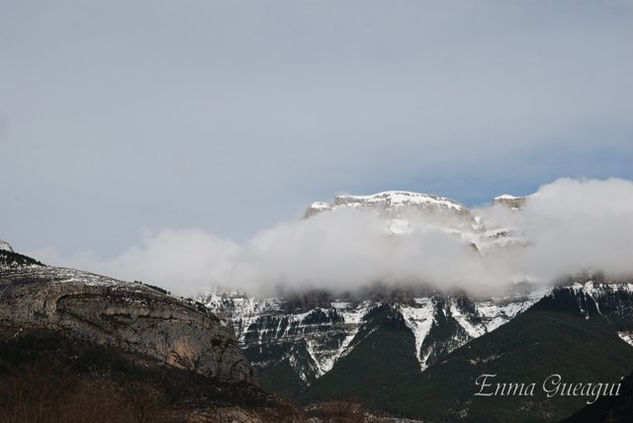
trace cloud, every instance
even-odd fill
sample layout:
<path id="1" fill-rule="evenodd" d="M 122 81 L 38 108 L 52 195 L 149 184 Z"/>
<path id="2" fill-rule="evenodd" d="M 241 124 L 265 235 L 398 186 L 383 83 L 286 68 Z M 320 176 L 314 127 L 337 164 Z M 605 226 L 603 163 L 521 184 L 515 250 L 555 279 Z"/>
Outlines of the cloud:
<path id="1" fill-rule="evenodd" d="M 521 235 L 522 247 L 490 248 L 480 254 L 465 240 L 428 222 L 423 216 L 411 217 L 411 234 L 395 235 L 386 230 L 388 222 L 371 212 L 348 208 L 322 213 L 308 219 L 286 222 L 258 233 L 251 239 L 241 244 L 198 230 L 165 230 L 143 236 L 142 243 L 109 260 L 100 260 L 90 253 L 65 259 L 50 253 L 46 255 L 52 260 L 128 279 L 138 279 L 163 286 L 180 295 L 195 295 L 213 286 L 259 294 L 272 294 L 279 288 L 301 289 L 322 288 L 338 292 L 357 289 L 375 282 L 392 283 L 429 284 L 439 289 L 463 289 L 478 294 L 501 294 L 511 284 L 526 278 L 539 282 L 551 283 L 563 275 L 583 271 L 603 271 L 612 275 L 633 274 L 633 181 L 619 179 L 597 180 L 561 179 L 540 187 L 520 212 L 512 212 L 500 205 L 474 209 L 473 213 L 482 217 L 488 229 L 508 228 Z"/>
<path id="2" fill-rule="evenodd" d="M 620 274 L 633 273 L 633 244 L 631 240 L 633 233 L 633 182 L 619 179 L 610 179 L 605 181 L 561 179 L 554 183 L 542 186 L 535 197 L 530 200 L 519 223 L 526 238 L 531 244 L 519 257 L 526 272 L 545 278 L 585 269 L 590 270 L 603 270 L 614 275 Z"/>
<path id="3" fill-rule="evenodd" d="M 244 241 L 258 230 L 298 214 L 306 201 L 336 192 L 400 189 L 440 192 L 473 204 L 489 197 L 493 189 L 531 190 L 561 175 L 633 177 L 633 53 L 633 2 L 406 1 L 393 5 L 376 0 L 326 2 L 286 0 L 260 2 L 120 0 L 58 2 L 35 0 L 3 2 L 0 17 L 0 104 L 10 125 L 0 152 L 0 168 L 12 183 L 0 185 L 0 215 L 6 223 L 0 235 L 29 250 L 57 243 L 63 255 L 95 247 L 97 256 L 114 255 L 122 246 L 135 244 L 138 228 L 200 228 L 218 235 Z"/>

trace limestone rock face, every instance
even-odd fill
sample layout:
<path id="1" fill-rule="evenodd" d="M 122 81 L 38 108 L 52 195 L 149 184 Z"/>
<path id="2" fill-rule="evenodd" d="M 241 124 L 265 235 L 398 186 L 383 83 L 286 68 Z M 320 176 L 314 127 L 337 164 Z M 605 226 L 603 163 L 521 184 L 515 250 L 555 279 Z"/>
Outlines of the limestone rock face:
<path id="1" fill-rule="evenodd" d="M 331 212 L 342 209 L 352 209 L 363 210 L 384 218 L 388 226 L 388 232 L 394 234 L 405 234 L 411 232 L 413 225 L 420 222 L 449 230 L 465 230 L 470 231 L 478 225 L 471 212 L 466 206 L 451 199 L 432 194 L 427 194 L 403 191 L 386 191 L 370 195 L 337 195 L 332 203 L 316 202 L 309 205 L 304 215 L 305 219 L 327 212 Z"/>
<path id="2" fill-rule="evenodd" d="M 239 347 L 232 329 L 221 324 L 217 317 L 199 304 L 184 301 L 171 296 L 159 289 L 139 283 L 128 283 L 97 275 L 72 269 L 50 267 L 37 264 L 9 265 L 0 261 L 0 321 L 18 326 L 47 328 L 61 331 L 80 338 L 120 348 L 125 351 L 141 354 L 172 366 L 192 370 L 203 375 L 227 381 L 255 383 L 254 372 Z M 6 262 L 14 264 L 15 260 L 9 257 Z"/>
<path id="3" fill-rule="evenodd" d="M 511 210 L 518 210 L 522 209 L 525 205 L 529 197 L 523 196 L 519 197 L 506 194 L 498 196 L 493 199 L 493 205 L 499 204 L 505 206 Z"/>
<path id="4" fill-rule="evenodd" d="M 451 199 L 431 194 L 426 194 L 402 191 L 387 191 L 370 195 L 359 196 L 357 195 L 340 195 L 336 196 L 332 204 L 321 202 L 315 202 L 308 206 L 304 217 L 309 217 L 324 211 L 329 211 L 343 207 L 360 208 L 373 210 L 387 216 L 394 217 L 400 216 L 404 212 L 413 210 L 425 214 L 441 214 L 464 217 L 470 218 L 470 212 L 467 207 Z"/>

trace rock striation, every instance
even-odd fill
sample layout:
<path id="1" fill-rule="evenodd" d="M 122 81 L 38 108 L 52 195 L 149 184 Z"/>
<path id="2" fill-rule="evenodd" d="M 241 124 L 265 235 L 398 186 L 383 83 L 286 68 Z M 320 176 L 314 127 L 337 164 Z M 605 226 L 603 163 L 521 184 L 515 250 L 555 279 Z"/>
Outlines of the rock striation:
<path id="1" fill-rule="evenodd" d="M 498 196 L 493 199 L 493 205 L 502 205 L 514 211 L 522 209 L 525 205 L 529 197 L 523 196 L 515 196 L 507 194 L 502 195 Z"/>
<path id="2" fill-rule="evenodd" d="M 256 383 L 253 370 L 241 351 L 231 328 L 222 325 L 217 317 L 200 304 L 181 300 L 170 295 L 163 290 L 137 282 L 129 283 L 77 270 L 45 266 L 18 254 L 4 251 L 0 258 L 0 323 L 17 327 L 50 329 L 62 331 L 71 336 L 118 348 L 130 353 L 137 353 L 174 367 L 191 370 L 202 375 L 225 381 Z"/>

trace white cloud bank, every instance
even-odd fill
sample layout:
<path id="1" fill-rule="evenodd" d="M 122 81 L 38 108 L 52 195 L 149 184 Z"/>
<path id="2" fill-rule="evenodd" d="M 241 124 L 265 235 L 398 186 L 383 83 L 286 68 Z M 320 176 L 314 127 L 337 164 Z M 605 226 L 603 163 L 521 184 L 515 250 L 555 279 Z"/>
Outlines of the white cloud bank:
<path id="1" fill-rule="evenodd" d="M 563 275 L 580 271 L 603 271 L 614 276 L 633 274 L 633 182 L 621 179 L 595 180 L 561 179 L 541 187 L 521 212 L 514 213 L 499 205 L 474 209 L 473 213 L 480 216 L 489 227 L 512 227 L 522 234 L 527 246 L 493 250 L 481 255 L 458 237 L 445 231 L 416 223 L 411 234 L 400 236 L 391 235 L 385 231 L 385 221 L 371 213 L 353 209 L 341 209 L 302 220 L 283 223 L 260 232 L 246 243 L 240 244 L 197 230 L 166 230 L 143 236 L 142 245 L 130 248 L 117 257 L 102 261 L 87 253 L 65 259 L 48 252 L 49 262 L 74 266 L 126 279 L 137 279 L 162 286 L 179 295 L 193 295 L 215 286 L 258 294 L 270 293 L 278 287 L 295 288 L 325 288 L 335 291 L 352 290 L 374 282 L 393 283 L 430 283 L 439 288 L 459 288 L 481 293 L 491 293 L 526 277 L 543 282 L 550 282 Z"/>

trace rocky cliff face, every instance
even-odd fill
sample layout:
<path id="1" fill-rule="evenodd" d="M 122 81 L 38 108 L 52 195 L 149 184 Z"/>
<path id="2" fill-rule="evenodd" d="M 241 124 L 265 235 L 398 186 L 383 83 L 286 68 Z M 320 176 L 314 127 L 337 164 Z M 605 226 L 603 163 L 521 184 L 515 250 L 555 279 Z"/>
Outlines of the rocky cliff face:
<path id="1" fill-rule="evenodd" d="M 0 323 L 21 327 L 60 330 L 73 336 L 147 356 L 174 367 L 192 370 L 202 375 L 233 382 L 255 382 L 254 372 L 239 347 L 231 328 L 222 325 L 217 317 L 199 304 L 188 303 L 168 295 L 162 290 L 138 283 L 128 283 L 77 270 L 44 266 L 21 255 L 4 251 L 0 258 Z"/>
<path id="2" fill-rule="evenodd" d="M 305 219 L 323 212 L 344 208 L 352 208 L 368 210 L 373 212 L 382 217 L 395 220 L 396 225 L 402 223 L 401 219 L 408 219 L 418 217 L 442 226 L 453 227 L 470 227 L 476 223 L 469 209 L 463 205 L 451 199 L 435 195 L 401 191 L 388 191 L 375 194 L 362 196 L 354 195 L 342 195 L 336 196 L 333 203 L 315 202 L 306 208 Z"/>
<path id="3" fill-rule="evenodd" d="M 503 194 L 505 195 L 498 196 L 493 199 L 493 204 L 499 204 L 504 206 L 512 210 L 519 210 L 524 207 L 528 199 L 528 197 L 523 196 L 519 197 L 507 194 Z"/>
<path id="4" fill-rule="evenodd" d="M 402 323 L 415 340 L 413 348 L 405 353 L 416 359 L 422 371 L 469 341 L 491 331 L 505 323 L 537 301 L 538 294 L 530 296 L 517 295 L 513 297 L 473 301 L 462 295 L 453 296 L 436 293 L 421 294 L 402 291 L 387 293 L 368 292 L 354 298 L 325 298 L 317 293 L 310 299 L 308 294 L 303 296 L 303 302 L 297 302 L 297 298 L 254 298 L 236 293 L 210 294 L 199 299 L 234 328 L 247 356 L 260 375 L 265 388 L 290 394 L 298 392 L 329 372 L 339 360 L 349 354 L 384 322 L 374 317 L 386 313 Z"/>

